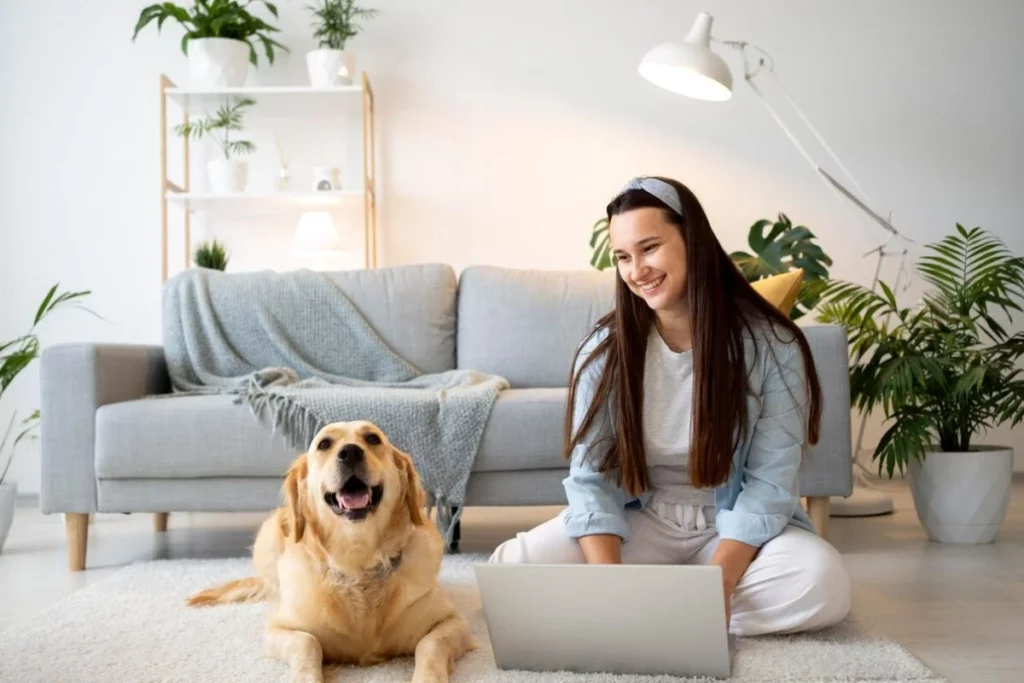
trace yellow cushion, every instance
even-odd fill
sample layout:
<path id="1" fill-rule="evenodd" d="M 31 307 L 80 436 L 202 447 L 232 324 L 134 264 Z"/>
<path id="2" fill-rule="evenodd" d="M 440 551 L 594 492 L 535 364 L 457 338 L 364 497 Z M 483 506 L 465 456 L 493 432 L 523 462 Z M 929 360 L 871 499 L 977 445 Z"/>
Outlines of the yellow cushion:
<path id="1" fill-rule="evenodd" d="M 798 268 L 779 275 L 772 276 L 751 283 L 752 287 L 766 300 L 775 306 L 788 317 L 795 304 L 801 288 L 804 271 Z"/>

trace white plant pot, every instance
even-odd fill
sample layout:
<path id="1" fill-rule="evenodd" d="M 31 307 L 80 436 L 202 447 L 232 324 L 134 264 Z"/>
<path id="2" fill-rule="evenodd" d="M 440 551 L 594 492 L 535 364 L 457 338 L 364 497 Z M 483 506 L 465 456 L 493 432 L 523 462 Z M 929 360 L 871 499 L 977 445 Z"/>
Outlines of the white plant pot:
<path id="1" fill-rule="evenodd" d="M 238 40 L 223 38 L 203 38 L 189 41 L 187 47 L 190 82 L 191 86 L 197 88 L 211 88 L 240 87 L 245 84 L 249 69 L 249 58 L 250 52 L 248 44 Z"/>
<path id="2" fill-rule="evenodd" d="M 1013 449 L 1004 447 L 976 446 L 969 452 L 927 451 L 922 464 L 912 457 L 908 465 L 909 479 L 918 517 L 931 539 L 945 543 L 978 544 L 994 542 L 1007 512 L 1013 471 Z"/>
<path id="3" fill-rule="evenodd" d="M 248 163 L 244 161 L 220 159 L 214 159 L 207 162 L 209 189 L 211 193 L 218 194 L 239 193 L 245 191 L 248 178 Z"/>
<path id="4" fill-rule="evenodd" d="M 352 84 L 355 73 L 355 56 L 353 52 L 333 49 L 317 49 L 306 54 L 308 76 L 312 87 L 333 87 Z"/>
<path id="5" fill-rule="evenodd" d="M 17 487 L 16 482 L 8 481 L 0 484 L 0 551 L 2 551 L 4 544 L 13 521 L 17 491 Z"/>

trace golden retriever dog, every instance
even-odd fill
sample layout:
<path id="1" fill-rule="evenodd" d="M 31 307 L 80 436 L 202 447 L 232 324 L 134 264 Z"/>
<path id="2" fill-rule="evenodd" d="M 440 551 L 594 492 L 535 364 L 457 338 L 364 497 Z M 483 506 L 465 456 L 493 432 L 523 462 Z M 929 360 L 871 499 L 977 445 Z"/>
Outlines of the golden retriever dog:
<path id="1" fill-rule="evenodd" d="M 454 662 L 476 646 L 464 619 L 440 588 L 438 576 L 444 551 L 443 540 L 436 526 L 423 514 L 426 498 L 411 457 L 391 445 L 382 431 L 369 421 L 329 424 L 316 435 L 307 452 L 295 459 L 283 483 L 286 505 L 276 510 L 260 527 L 253 549 L 253 562 L 258 576 L 232 581 L 189 597 L 188 605 L 197 606 L 264 600 L 268 603 L 265 636 L 269 654 L 289 663 L 291 683 L 322 683 L 324 663 L 371 665 L 393 657 L 414 655 L 414 683 L 448 681 Z"/>

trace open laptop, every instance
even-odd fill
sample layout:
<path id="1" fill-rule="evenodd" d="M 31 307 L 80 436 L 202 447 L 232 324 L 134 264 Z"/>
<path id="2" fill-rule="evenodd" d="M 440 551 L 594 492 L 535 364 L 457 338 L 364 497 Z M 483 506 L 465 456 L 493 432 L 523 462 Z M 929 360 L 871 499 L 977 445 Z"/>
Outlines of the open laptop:
<path id="1" fill-rule="evenodd" d="M 549 565 L 478 563 L 475 571 L 496 665 L 499 669 L 657 675 L 730 677 L 733 640 L 726 630 L 722 576 L 719 566 L 641 565 Z"/>

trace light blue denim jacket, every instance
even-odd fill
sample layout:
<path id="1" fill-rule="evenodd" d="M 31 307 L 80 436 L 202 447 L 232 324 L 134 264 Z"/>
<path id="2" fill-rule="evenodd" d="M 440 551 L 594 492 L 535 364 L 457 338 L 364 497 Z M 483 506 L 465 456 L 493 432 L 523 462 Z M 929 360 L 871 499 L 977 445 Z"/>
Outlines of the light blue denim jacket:
<path id="1" fill-rule="evenodd" d="M 758 329 L 757 335 L 745 335 L 745 355 L 751 389 L 747 394 L 748 423 L 745 437 L 733 455 L 733 468 L 729 479 L 714 490 L 717 532 L 722 539 L 732 539 L 758 548 L 779 534 L 789 524 L 815 533 L 813 525 L 800 503 L 798 473 L 806 437 L 806 394 L 804 369 L 799 347 L 781 327 L 777 333 L 788 341 L 780 341 L 770 329 Z M 650 500 L 651 490 L 634 498 L 595 469 L 602 453 L 596 452 L 583 458 L 596 435 L 610 433 L 600 429 L 600 412 L 591 428 L 571 454 L 569 474 L 563 481 L 568 504 L 562 515 L 567 534 L 572 538 L 595 534 L 615 534 L 628 543 L 630 532 L 625 509 L 643 507 Z M 573 410 L 574 434 L 585 415 L 600 375 L 603 359 L 596 359 L 582 373 Z M 600 332 L 587 341 L 577 359 L 577 370 L 607 332 Z M 604 427 L 613 424 L 610 400 L 604 407 Z"/>

